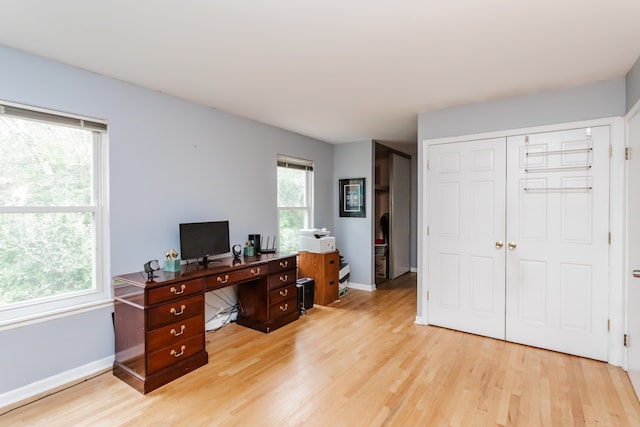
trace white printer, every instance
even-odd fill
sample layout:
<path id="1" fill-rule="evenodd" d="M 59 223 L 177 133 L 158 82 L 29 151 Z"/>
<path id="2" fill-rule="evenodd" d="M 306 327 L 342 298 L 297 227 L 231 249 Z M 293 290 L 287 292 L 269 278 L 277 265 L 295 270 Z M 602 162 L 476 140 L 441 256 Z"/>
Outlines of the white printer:
<path id="1" fill-rule="evenodd" d="M 336 248 L 335 243 L 335 237 L 330 236 L 330 231 L 326 230 L 325 228 L 320 229 L 301 229 L 299 237 L 299 251 L 306 251 L 314 253 L 323 253 L 335 251 Z"/>

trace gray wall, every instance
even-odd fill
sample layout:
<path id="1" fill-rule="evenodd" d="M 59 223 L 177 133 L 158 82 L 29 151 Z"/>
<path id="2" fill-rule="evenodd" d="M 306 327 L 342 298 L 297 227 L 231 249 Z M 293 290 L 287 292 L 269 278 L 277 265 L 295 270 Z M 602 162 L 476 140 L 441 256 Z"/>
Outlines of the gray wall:
<path id="1" fill-rule="evenodd" d="M 350 265 L 351 275 L 349 281 L 362 285 L 370 286 L 374 284 L 373 275 L 373 224 L 372 220 L 373 206 L 373 171 L 374 167 L 373 156 L 374 140 L 365 140 L 344 144 L 334 145 L 334 200 L 339 201 L 338 179 L 365 177 L 366 203 L 366 218 L 339 217 L 339 204 L 334 202 L 335 216 L 334 234 L 336 237 L 336 244 L 341 254 Z"/>
<path id="2" fill-rule="evenodd" d="M 424 113 L 418 115 L 418 140 L 466 135 L 487 132 L 545 125 L 623 115 L 626 111 L 625 102 L 625 79 L 621 78 L 563 90 L 509 98 L 491 102 L 474 104 Z"/>
<path id="3" fill-rule="evenodd" d="M 110 276 L 139 270 L 148 259 L 162 259 L 166 250 L 173 247 L 179 250 L 178 222 L 201 220 L 230 220 L 231 244 L 245 242 L 249 233 L 275 235 L 277 226 L 276 197 L 276 154 L 283 154 L 315 161 L 315 222 L 331 229 L 334 225 L 334 196 L 333 145 L 231 115 L 0 46 L 0 99 L 80 115 L 109 120 L 110 228 Z M 102 309 L 0 332 L 1 347 L 0 356 L 0 394 L 113 355 L 112 309 Z"/>
<path id="4" fill-rule="evenodd" d="M 629 71 L 626 76 L 626 110 L 629 111 L 640 99 L 640 56 L 636 61 L 634 65 Z"/>

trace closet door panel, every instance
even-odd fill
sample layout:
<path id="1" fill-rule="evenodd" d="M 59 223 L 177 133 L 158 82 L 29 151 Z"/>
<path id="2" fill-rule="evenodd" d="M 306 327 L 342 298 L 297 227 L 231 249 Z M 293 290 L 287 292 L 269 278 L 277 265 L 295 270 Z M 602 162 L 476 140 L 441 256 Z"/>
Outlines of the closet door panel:
<path id="1" fill-rule="evenodd" d="M 390 187 L 390 247 L 389 278 L 394 279 L 410 271 L 410 182 L 411 162 L 408 158 L 392 153 L 390 155 L 391 168 Z"/>
<path id="2" fill-rule="evenodd" d="M 505 265 L 504 247 L 498 247 L 497 242 L 504 241 L 505 225 L 505 138 L 429 146 L 429 186 L 427 190 L 429 199 L 429 323 L 445 327 L 497 338 L 504 339 Z"/>
<path id="3" fill-rule="evenodd" d="M 506 251 L 506 340 L 601 360 L 607 360 L 608 276 L 609 126 L 591 128 L 509 137 L 507 143 L 507 241 L 515 246 Z"/>

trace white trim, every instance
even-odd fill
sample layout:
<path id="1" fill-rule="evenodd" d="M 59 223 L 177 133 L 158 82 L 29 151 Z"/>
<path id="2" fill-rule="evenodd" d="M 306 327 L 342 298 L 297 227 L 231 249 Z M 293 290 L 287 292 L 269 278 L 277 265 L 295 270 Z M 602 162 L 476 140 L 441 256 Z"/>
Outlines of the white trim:
<path id="1" fill-rule="evenodd" d="M 474 134 L 423 140 L 421 144 L 431 145 L 476 140 L 515 136 L 530 133 L 535 133 L 550 132 L 582 128 L 587 127 L 604 126 L 611 125 L 620 120 L 620 117 L 610 117 L 605 118 L 556 124 L 550 125 L 530 127 L 526 128 L 503 130 L 485 133 Z M 429 154 L 424 154 L 425 158 Z"/>
<path id="2" fill-rule="evenodd" d="M 417 276 L 417 318 L 420 318 L 423 325 L 428 325 L 428 307 L 427 294 L 428 288 L 427 284 L 428 272 L 428 246 L 429 240 L 426 232 L 428 225 L 428 197 L 423 197 L 426 193 L 428 186 L 428 171 L 427 167 L 428 161 L 428 139 L 418 144 L 418 213 L 417 217 L 418 221 L 417 258 L 418 271 Z"/>
<path id="3" fill-rule="evenodd" d="M 356 283 L 349 281 L 347 288 L 353 289 L 367 291 L 371 292 L 376 290 L 376 285 L 374 284 L 368 285 Z"/>
<path id="4" fill-rule="evenodd" d="M 113 355 L 70 370 L 52 376 L 2 394 L 0 394 L 0 415 L 12 409 L 34 401 L 81 382 L 96 375 L 107 371 L 111 369 L 114 361 Z"/>
<path id="5" fill-rule="evenodd" d="M 418 268 L 415 267 L 411 267 L 410 270 L 410 272 L 414 273 L 418 272 Z"/>
<path id="6" fill-rule="evenodd" d="M 624 158 L 625 134 L 625 127 L 624 120 L 620 117 L 612 119 L 610 130 L 610 141 L 612 148 L 612 155 L 610 162 L 609 226 L 612 238 L 609 250 L 609 316 L 610 324 L 608 350 L 608 362 L 615 366 L 621 366 L 624 346 L 623 341 L 624 320 L 625 316 L 624 299 L 624 259 L 625 229 L 624 225 L 625 215 L 625 162 Z"/>
<path id="7" fill-rule="evenodd" d="M 0 332 L 15 328 L 27 326 L 56 319 L 80 314 L 86 312 L 108 308 L 113 308 L 114 303 L 112 298 L 108 298 L 64 308 L 48 312 L 41 313 L 37 313 L 19 318 L 9 319 L 0 323 Z"/>
<path id="8" fill-rule="evenodd" d="M 610 163 L 610 228 L 612 234 L 612 243 L 609 249 L 609 313 L 611 324 L 608 347 L 608 363 L 619 367 L 622 362 L 624 319 L 624 282 L 625 232 L 624 223 L 625 195 L 624 184 L 625 166 L 624 162 L 625 124 L 621 117 L 609 117 L 598 119 L 506 130 L 475 134 L 423 140 L 418 143 L 419 160 L 418 225 L 418 308 L 416 323 L 428 325 L 428 305 L 426 299 L 428 288 L 427 278 L 428 266 L 428 250 L 429 239 L 426 233 L 428 223 L 428 199 L 421 196 L 428 186 L 428 171 L 426 167 L 428 160 L 428 147 L 431 145 L 514 136 L 531 133 L 549 132 L 597 126 L 610 126 L 613 153 Z M 640 102 L 629 111 L 640 111 Z"/>
<path id="9" fill-rule="evenodd" d="M 628 314 L 629 302 L 627 298 L 627 291 L 631 283 L 632 276 L 625 273 L 631 270 L 630 265 L 628 249 L 628 223 L 630 219 L 628 213 L 628 207 L 627 203 L 629 191 L 634 191 L 628 180 L 628 170 L 627 163 L 624 161 L 624 178 L 623 185 L 624 189 L 623 200 L 624 205 L 623 234 L 624 238 L 623 259 L 623 274 L 622 278 L 624 289 L 622 297 L 623 299 L 623 308 L 624 312 L 622 329 L 621 335 L 628 333 Z M 630 120 L 640 113 L 640 99 L 626 114 L 623 121 L 624 129 L 624 146 L 628 147 L 628 124 Z M 621 354 L 621 365 L 625 371 L 628 369 L 628 354 L 626 346 Z"/>

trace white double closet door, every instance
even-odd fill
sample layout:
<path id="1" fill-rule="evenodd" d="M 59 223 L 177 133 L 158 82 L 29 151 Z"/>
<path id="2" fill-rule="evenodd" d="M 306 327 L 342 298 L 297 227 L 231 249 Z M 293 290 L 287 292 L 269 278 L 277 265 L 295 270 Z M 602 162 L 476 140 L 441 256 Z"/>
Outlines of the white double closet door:
<path id="1" fill-rule="evenodd" d="M 601 360 L 607 360 L 608 336 L 608 246 L 609 214 L 609 126 L 595 127 L 429 146 L 428 190 L 428 323 L 467 332 Z"/>

